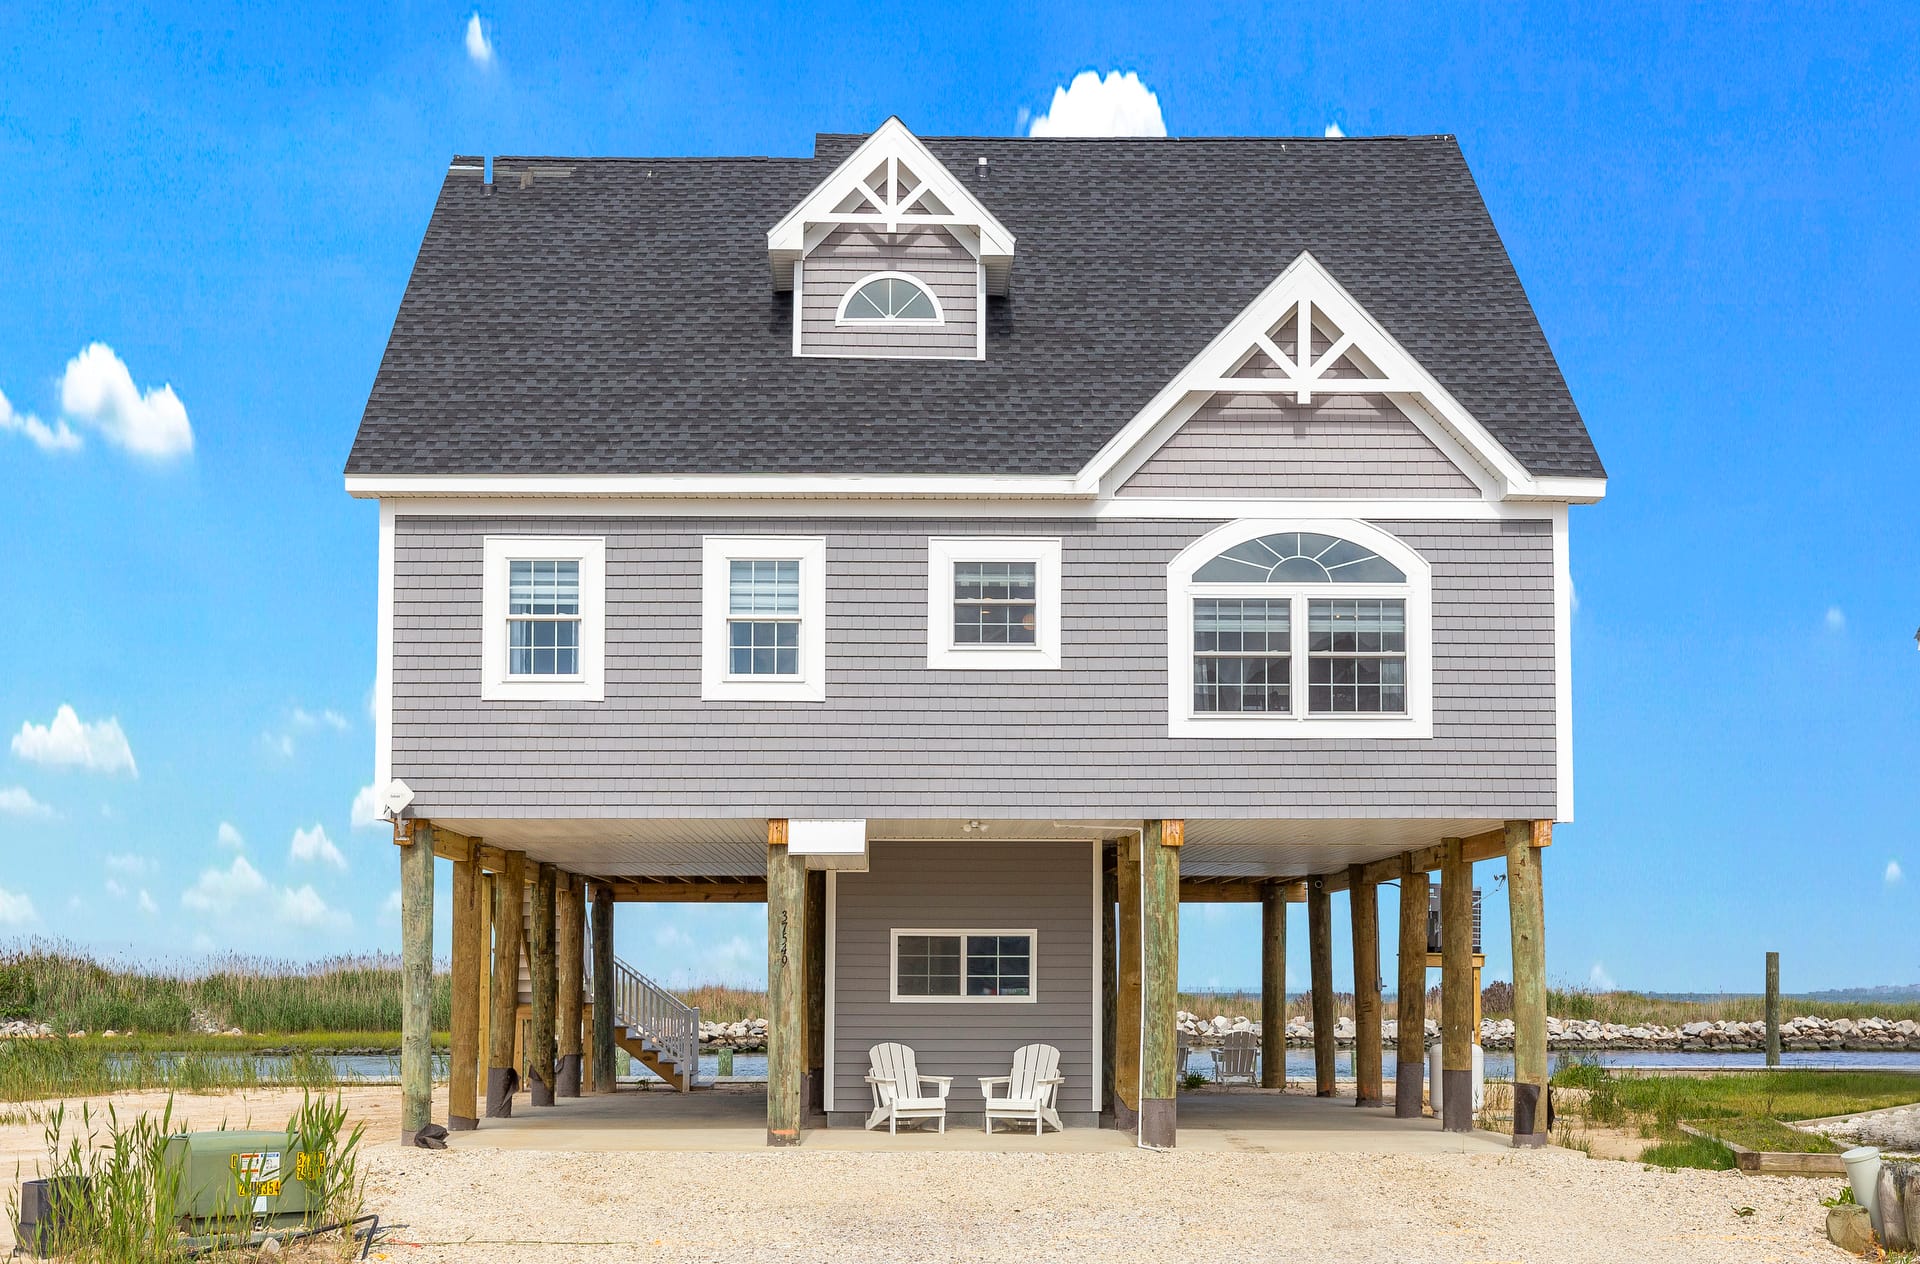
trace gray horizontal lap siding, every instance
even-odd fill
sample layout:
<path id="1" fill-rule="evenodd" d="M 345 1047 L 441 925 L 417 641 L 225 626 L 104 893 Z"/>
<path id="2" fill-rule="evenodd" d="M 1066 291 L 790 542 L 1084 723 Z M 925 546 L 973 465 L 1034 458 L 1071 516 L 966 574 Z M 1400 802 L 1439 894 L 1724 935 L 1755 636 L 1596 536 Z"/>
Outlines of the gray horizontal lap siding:
<path id="1" fill-rule="evenodd" d="M 803 259 L 800 288 L 801 350 L 808 353 L 900 357 L 974 358 L 978 352 L 979 273 L 977 259 L 944 229 L 919 228 L 891 235 L 868 229 L 839 228 Z M 835 325 L 843 296 L 861 279 L 878 271 L 910 274 L 924 283 L 940 302 L 944 323 L 937 326 L 906 325 L 889 327 Z"/>
<path id="2" fill-rule="evenodd" d="M 913 1046 L 921 1074 L 952 1076 L 950 1110 L 977 1114 L 982 1106 L 978 1077 L 1008 1074 L 1014 1050 L 1027 1043 L 1050 1043 L 1061 1051 L 1061 1111 L 1088 1111 L 1094 1071 L 1093 874 L 1091 848 L 1084 844 L 1003 840 L 957 844 L 875 844 L 868 873 L 836 877 L 832 1067 L 835 1112 L 869 1111 L 868 1051 L 874 1044 L 895 1041 Z M 891 931 L 917 928 L 1034 930 L 1036 941 L 1033 1003 L 896 1002 L 890 1001 Z"/>
<path id="3" fill-rule="evenodd" d="M 1419 428 L 1392 404 L 1370 396 L 1334 396 L 1305 405 L 1271 396 L 1236 394 L 1211 398 L 1120 487 L 1119 495 L 1261 497 L 1473 497 L 1479 490 Z"/>
<path id="4" fill-rule="evenodd" d="M 428 816 L 594 817 L 865 816 L 878 818 L 1083 816 L 1264 817 L 1552 816 L 1555 778 L 1552 543 L 1548 521 L 1381 522 L 1429 559 L 1434 572 L 1434 737 L 1428 741 L 1169 738 L 1166 732 L 1166 571 L 1176 553 L 1218 523 L 1107 520 L 399 517 L 395 526 L 393 770 L 416 790 L 416 811 Z M 607 701 L 600 703 L 483 702 L 479 696 L 482 542 L 487 534 L 605 536 L 607 543 Z M 701 540 L 707 535 L 792 534 L 827 538 L 827 699 L 823 704 L 700 700 Z M 926 538 L 997 534 L 1062 538 L 1063 542 L 1063 668 L 999 673 L 926 668 Z"/>

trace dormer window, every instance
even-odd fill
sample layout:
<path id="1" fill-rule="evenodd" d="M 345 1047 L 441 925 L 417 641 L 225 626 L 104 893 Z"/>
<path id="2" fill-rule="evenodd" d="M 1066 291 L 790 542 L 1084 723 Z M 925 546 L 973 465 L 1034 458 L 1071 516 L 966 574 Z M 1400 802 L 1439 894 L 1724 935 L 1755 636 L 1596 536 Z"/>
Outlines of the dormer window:
<path id="1" fill-rule="evenodd" d="M 849 290 L 836 313 L 836 324 L 884 324 L 937 325 L 945 322 L 937 299 L 930 290 L 913 277 L 897 273 L 881 273 L 863 279 Z"/>

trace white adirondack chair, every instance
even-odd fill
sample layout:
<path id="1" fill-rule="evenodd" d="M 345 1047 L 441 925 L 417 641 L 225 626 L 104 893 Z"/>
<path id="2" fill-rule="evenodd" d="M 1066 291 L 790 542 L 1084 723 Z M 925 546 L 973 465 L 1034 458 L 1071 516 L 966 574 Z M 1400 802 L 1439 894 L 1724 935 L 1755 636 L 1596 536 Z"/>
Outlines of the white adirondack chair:
<path id="1" fill-rule="evenodd" d="M 911 1047 L 897 1043 L 884 1043 L 870 1048 L 870 1072 L 865 1078 L 871 1089 L 873 1108 L 864 1126 L 870 1131 L 885 1120 L 891 1134 L 897 1135 L 897 1124 L 903 1120 L 938 1120 L 938 1132 L 944 1134 L 947 1098 L 953 1077 L 925 1076 L 918 1074 L 915 1052 Z M 924 1095 L 923 1086 L 934 1085 L 934 1096 Z"/>
<path id="2" fill-rule="evenodd" d="M 995 1117 L 1033 1122 L 1036 1136 L 1042 1133 L 1044 1122 L 1060 1132 L 1064 1128 L 1054 1106 L 1058 1088 L 1065 1080 L 1058 1074 L 1060 1054 L 1056 1047 L 1034 1043 L 1016 1050 L 1010 1076 L 980 1077 L 981 1092 L 985 1102 L 984 1129 L 990 1135 Z M 1003 1086 L 1003 1093 L 997 1097 L 992 1090 L 995 1085 Z"/>
<path id="3" fill-rule="evenodd" d="M 1215 1080 L 1220 1083 L 1240 1082 L 1250 1084 L 1257 1083 L 1256 1065 L 1258 1050 L 1258 1037 L 1251 1031 L 1230 1031 L 1224 1035 L 1220 1046 L 1215 1052 Z"/>

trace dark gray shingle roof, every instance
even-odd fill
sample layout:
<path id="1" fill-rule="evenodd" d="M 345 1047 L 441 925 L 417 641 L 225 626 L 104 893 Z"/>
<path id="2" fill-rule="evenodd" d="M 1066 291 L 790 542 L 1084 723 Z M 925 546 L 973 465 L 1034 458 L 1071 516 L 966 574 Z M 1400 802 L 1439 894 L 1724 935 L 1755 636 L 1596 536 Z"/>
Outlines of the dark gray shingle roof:
<path id="1" fill-rule="evenodd" d="M 1451 137 L 1330 140 L 1100 140 L 927 138 L 924 143 L 1018 236 L 1010 299 L 990 301 L 985 362 L 794 358 L 789 297 L 771 293 L 764 234 L 862 139 L 822 135 L 814 159 L 497 159 L 493 193 L 476 172 L 450 171 L 438 199 L 348 461 L 347 473 L 931 473 L 1068 474 L 1077 470 L 1302 250 L 1308 250 L 1535 475 L 1602 476 L 1603 468 L 1456 143 Z M 570 167 L 567 176 L 499 179 L 531 164 Z"/>

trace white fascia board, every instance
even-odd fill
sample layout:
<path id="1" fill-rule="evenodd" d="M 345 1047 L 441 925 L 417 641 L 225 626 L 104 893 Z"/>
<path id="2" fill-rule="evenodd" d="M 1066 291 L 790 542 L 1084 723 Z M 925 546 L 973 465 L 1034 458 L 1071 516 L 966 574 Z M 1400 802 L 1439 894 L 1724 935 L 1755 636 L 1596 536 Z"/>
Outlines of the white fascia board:
<path id="1" fill-rule="evenodd" d="M 382 500 L 379 505 L 376 665 L 373 707 L 374 753 L 374 773 L 372 786 L 383 793 L 392 779 L 392 745 L 394 678 L 394 594 L 396 551 L 396 508 L 392 501 Z"/>
<path id="2" fill-rule="evenodd" d="M 454 475 L 347 475 L 346 491 L 357 498 L 410 497 L 663 497 L 775 498 L 784 497 L 1086 497 L 1072 476 L 920 475 Z"/>
<path id="3" fill-rule="evenodd" d="M 804 517 L 1081 520 L 1148 520 L 1210 522 L 1241 518 L 1337 517 L 1377 521 L 1489 521 L 1548 518 L 1554 506 L 1541 502 L 1489 500 L 1477 497 L 1336 499 L 1332 498 L 1144 497 L 952 497 L 909 496 L 879 497 L 600 497 L 431 495 L 388 498 L 397 513 L 410 517 L 630 517 L 800 518 Z"/>
<path id="4" fill-rule="evenodd" d="M 1603 477 L 1546 476 L 1533 478 L 1531 491 L 1514 493 L 1509 499 L 1574 504 L 1591 504 L 1599 502 L 1606 495 L 1608 480 Z"/>

